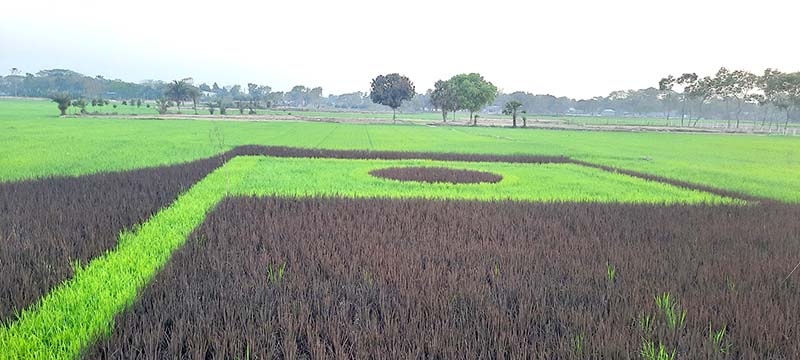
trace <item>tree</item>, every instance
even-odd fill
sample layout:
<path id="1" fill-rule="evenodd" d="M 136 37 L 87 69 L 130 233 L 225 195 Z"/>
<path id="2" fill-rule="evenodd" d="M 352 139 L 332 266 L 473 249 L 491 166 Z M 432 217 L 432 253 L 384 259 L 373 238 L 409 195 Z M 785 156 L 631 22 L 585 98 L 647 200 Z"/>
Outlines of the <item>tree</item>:
<path id="1" fill-rule="evenodd" d="M 665 108 L 666 119 L 669 120 L 670 116 L 672 101 L 673 88 L 676 80 L 671 74 L 659 81 L 659 91 L 661 92 L 660 96 Z"/>
<path id="2" fill-rule="evenodd" d="M 747 71 L 741 70 L 737 70 L 730 73 L 731 83 L 729 86 L 729 93 L 736 102 L 736 113 L 735 117 L 736 123 L 736 128 L 739 128 L 740 122 L 740 117 L 742 110 L 744 104 L 754 101 L 753 95 L 753 91 L 755 91 L 759 80 L 757 76 Z"/>
<path id="3" fill-rule="evenodd" d="M 197 114 L 197 107 L 198 99 L 201 97 L 202 93 L 199 88 L 190 85 L 188 89 L 187 90 L 187 96 L 192 99 L 193 109 L 196 116 Z"/>
<path id="4" fill-rule="evenodd" d="M 456 90 L 456 96 L 459 107 L 466 109 L 470 112 L 470 118 L 473 122 L 473 126 L 477 125 L 477 120 L 474 116 L 474 114 L 493 101 L 497 94 L 497 90 L 496 86 L 485 80 L 479 73 L 472 73 L 468 74 L 459 74 L 448 80 L 453 82 Z"/>
<path id="5" fill-rule="evenodd" d="M 77 99 L 79 100 L 75 100 L 72 102 L 72 106 L 77 107 L 80 109 L 80 113 L 82 114 L 86 114 L 87 112 L 86 108 L 87 106 L 87 101 L 84 99 Z"/>
<path id="6" fill-rule="evenodd" d="M 309 90 L 306 95 L 306 103 L 310 106 L 314 106 L 319 109 L 322 99 L 323 89 L 320 87 L 316 87 Z"/>
<path id="7" fill-rule="evenodd" d="M 69 107 L 72 99 L 69 93 L 63 92 L 55 93 L 50 96 L 50 98 L 53 102 L 57 103 L 58 108 L 60 111 L 62 116 L 66 115 L 66 111 Z"/>
<path id="8" fill-rule="evenodd" d="M 271 87 L 267 86 L 260 86 L 254 83 L 248 83 L 248 94 L 250 98 L 251 106 L 250 104 L 251 113 L 255 113 L 254 108 L 259 108 L 260 102 L 266 99 L 271 91 Z"/>
<path id="9" fill-rule="evenodd" d="M 225 93 L 225 91 L 222 87 L 221 89 L 216 82 L 214 82 L 211 88 L 211 92 L 212 92 L 218 95 L 221 95 Z"/>
<path id="10" fill-rule="evenodd" d="M 13 76 L 18 76 L 21 72 L 18 68 L 14 67 L 10 69 L 10 74 Z M 14 83 L 14 96 L 16 97 L 18 96 L 17 91 L 17 82 L 15 78 Z"/>
<path id="11" fill-rule="evenodd" d="M 438 109 L 442 112 L 443 122 L 446 122 L 447 113 L 458 109 L 458 105 L 455 88 L 454 84 L 450 81 L 439 80 L 435 84 L 434 88 L 430 93 L 430 101 L 432 106 Z"/>
<path id="12" fill-rule="evenodd" d="M 762 78 L 762 83 L 764 87 L 764 93 L 767 102 L 768 102 L 775 106 L 778 110 L 785 111 L 786 114 L 787 124 L 790 116 L 791 102 L 788 90 L 784 80 L 786 75 L 778 70 L 766 69 Z M 780 127 L 776 124 L 776 128 Z"/>
<path id="13" fill-rule="evenodd" d="M 174 101 L 178 109 L 179 114 L 180 112 L 180 106 L 183 101 L 190 99 L 191 90 L 192 86 L 184 79 L 182 80 L 173 80 L 173 82 L 168 84 L 164 95 L 165 95 L 168 100 Z"/>
<path id="14" fill-rule="evenodd" d="M 507 102 L 504 107 L 503 112 L 504 115 L 511 115 L 512 117 L 512 127 L 516 128 L 517 126 L 516 119 L 517 121 L 517 114 L 519 109 L 522 105 L 523 104 L 518 101 L 514 100 L 510 100 L 512 101 Z"/>
<path id="15" fill-rule="evenodd" d="M 716 74 L 711 83 L 712 95 L 720 99 L 723 103 L 725 107 L 725 117 L 727 121 L 727 126 L 729 129 L 731 125 L 729 105 L 732 98 L 733 100 L 736 84 L 736 80 L 732 73 L 726 67 L 721 67 Z"/>
<path id="16" fill-rule="evenodd" d="M 227 104 L 222 98 L 218 97 L 216 101 L 217 106 L 219 109 L 220 115 L 226 115 L 226 108 Z"/>
<path id="17" fill-rule="evenodd" d="M 788 126 L 790 121 L 792 109 L 800 107 L 800 73 L 784 73 L 777 70 L 767 69 L 763 77 L 765 86 L 764 91 L 765 95 L 774 106 L 786 113 L 784 130 L 788 132 Z"/>
<path id="18" fill-rule="evenodd" d="M 703 106 L 708 99 L 714 96 L 715 92 L 714 79 L 707 76 L 698 80 L 685 89 L 689 98 L 696 99 L 698 100 L 699 106 L 698 113 L 694 125 L 695 127 L 703 115 Z"/>
<path id="19" fill-rule="evenodd" d="M 172 106 L 172 102 L 168 99 L 164 98 L 161 98 L 156 100 L 157 109 L 159 114 L 166 114 L 168 110 L 168 108 Z"/>
<path id="20" fill-rule="evenodd" d="M 415 93 L 415 88 L 413 84 L 408 78 L 397 73 L 391 73 L 393 74 L 381 75 L 372 80 L 370 98 L 375 103 L 387 106 L 393 109 L 393 121 L 396 122 L 396 109 L 400 107 L 403 101 L 411 99 Z"/>
<path id="21" fill-rule="evenodd" d="M 295 85 L 290 91 L 285 94 L 285 99 L 291 106 L 298 107 L 305 107 L 308 102 L 309 98 L 308 93 L 312 90 L 302 85 Z"/>
<path id="22" fill-rule="evenodd" d="M 687 95 L 690 93 L 687 90 L 694 86 L 698 79 L 697 74 L 693 73 L 685 73 L 678 77 L 675 81 L 675 83 L 683 87 L 682 95 L 681 126 L 684 126 L 684 122 L 686 113 L 686 107 L 688 100 Z"/>
<path id="23" fill-rule="evenodd" d="M 232 97 L 236 97 L 240 95 L 241 93 L 241 85 L 234 85 L 229 88 L 229 93 Z"/>
<path id="24" fill-rule="evenodd" d="M 262 95 L 257 84 L 253 83 L 249 83 L 247 84 L 248 90 L 248 94 L 253 107 L 257 107 Z M 252 107 L 251 110 L 252 112 Z"/>

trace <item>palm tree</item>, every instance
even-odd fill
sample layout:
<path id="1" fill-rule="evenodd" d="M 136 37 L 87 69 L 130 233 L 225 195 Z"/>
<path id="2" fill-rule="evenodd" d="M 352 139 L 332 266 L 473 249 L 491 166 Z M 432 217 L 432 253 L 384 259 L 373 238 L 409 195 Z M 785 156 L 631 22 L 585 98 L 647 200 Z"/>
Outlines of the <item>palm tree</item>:
<path id="1" fill-rule="evenodd" d="M 512 127 L 516 128 L 517 126 L 517 122 L 516 122 L 518 110 L 522 105 L 523 104 L 518 101 L 514 100 L 510 100 L 512 101 L 507 102 L 504 107 L 503 112 L 504 115 L 512 115 L 512 119 L 513 123 Z"/>
<path id="2" fill-rule="evenodd" d="M 192 86 L 184 80 L 173 80 L 173 82 L 168 84 L 165 93 L 166 98 L 175 102 L 180 114 L 180 106 L 184 100 L 190 99 L 190 95 Z"/>
<path id="3" fill-rule="evenodd" d="M 66 111 L 71 104 L 72 99 L 69 93 L 63 92 L 59 93 L 51 94 L 50 99 L 57 104 L 62 116 L 66 115 Z"/>

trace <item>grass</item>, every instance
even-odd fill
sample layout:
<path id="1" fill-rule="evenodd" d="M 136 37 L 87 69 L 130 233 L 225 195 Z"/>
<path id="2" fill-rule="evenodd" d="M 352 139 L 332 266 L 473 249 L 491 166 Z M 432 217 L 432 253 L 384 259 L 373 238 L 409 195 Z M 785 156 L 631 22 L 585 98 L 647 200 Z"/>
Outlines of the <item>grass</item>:
<path id="1" fill-rule="evenodd" d="M 788 136 L 767 136 L 561 131 L 496 128 L 438 127 L 415 125 L 370 125 L 274 121 L 257 123 L 171 120 L 59 119 L 54 104 L 43 101 L 0 100 L 0 182 L 57 175 L 78 175 L 103 171 L 115 171 L 183 162 L 210 156 L 220 152 L 219 148 L 209 144 L 208 133 L 216 127 L 223 131 L 227 148 L 245 144 L 280 145 L 314 148 L 391 150 L 507 154 L 564 155 L 577 159 L 794 203 L 800 202 L 800 138 Z"/>

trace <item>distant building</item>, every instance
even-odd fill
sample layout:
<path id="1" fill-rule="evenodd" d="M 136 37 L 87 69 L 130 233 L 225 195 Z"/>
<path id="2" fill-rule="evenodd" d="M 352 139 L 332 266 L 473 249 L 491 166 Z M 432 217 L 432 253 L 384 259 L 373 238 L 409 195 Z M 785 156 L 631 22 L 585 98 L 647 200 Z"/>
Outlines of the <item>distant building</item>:
<path id="1" fill-rule="evenodd" d="M 605 109 L 601 111 L 600 115 L 603 116 L 616 116 L 616 111 L 613 109 Z"/>
<path id="2" fill-rule="evenodd" d="M 484 113 L 489 114 L 500 114 L 502 111 L 501 107 L 496 105 L 491 105 L 493 106 L 487 106 L 483 111 Z"/>

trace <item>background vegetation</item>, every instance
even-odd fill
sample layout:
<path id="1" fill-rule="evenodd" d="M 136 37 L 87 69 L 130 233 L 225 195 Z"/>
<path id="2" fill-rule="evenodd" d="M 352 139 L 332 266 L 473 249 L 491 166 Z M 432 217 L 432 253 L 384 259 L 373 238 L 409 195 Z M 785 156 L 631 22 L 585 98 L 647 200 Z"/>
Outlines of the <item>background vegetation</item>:
<path id="1" fill-rule="evenodd" d="M 257 123 L 168 120 L 59 119 L 52 104 L 42 101 L 0 100 L 0 182 L 57 175 L 79 175 L 105 171 L 116 171 L 178 163 L 212 156 L 239 145 L 250 144 L 281 145 L 314 148 L 444 152 L 498 154 L 563 155 L 577 159 L 784 201 L 800 202 L 800 137 L 737 136 L 690 134 L 521 130 L 494 128 L 440 127 L 401 125 L 363 125 L 338 123 L 282 122 Z M 222 131 L 225 142 L 221 148 L 208 138 L 212 130 Z"/>

